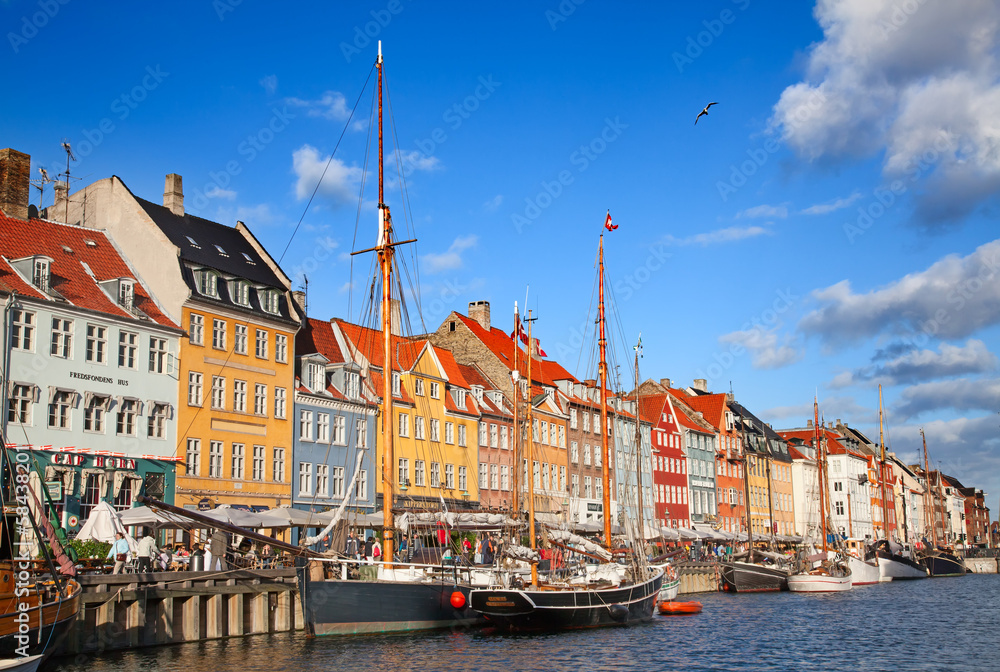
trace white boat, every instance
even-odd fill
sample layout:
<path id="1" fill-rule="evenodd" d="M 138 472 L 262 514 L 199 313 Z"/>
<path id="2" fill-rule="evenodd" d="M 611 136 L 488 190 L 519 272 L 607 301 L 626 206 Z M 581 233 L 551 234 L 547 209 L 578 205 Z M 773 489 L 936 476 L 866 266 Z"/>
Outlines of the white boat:
<path id="1" fill-rule="evenodd" d="M 787 580 L 789 592 L 838 592 L 850 590 L 852 586 L 852 577 L 850 573 L 840 576 L 834 576 L 814 569 L 814 572 L 791 575 Z"/>
<path id="2" fill-rule="evenodd" d="M 852 555 L 848 557 L 848 566 L 851 571 L 853 586 L 875 584 L 880 582 L 880 568 L 875 558 L 869 562 L 863 560 Z"/>
<path id="3" fill-rule="evenodd" d="M 679 595 L 680 582 L 678 578 L 670 579 L 665 578 L 659 593 L 659 601 L 672 601 Z"/>
<path id="4" fill-rule="evenodd" d="M 880 582 L 921 579 L 927 578 L 928 574 L 926 568 L 911 559 L 896 555 L 890 557 L 879 557 Z"/>
<path id="5" fill-rule="evenodd" d="M 20 657 L 5 659 L 0 659 L 0 671 L 7 672 L 35 672 L 42 661 L 44 655 L 34 655 L 32 656 Z"/>

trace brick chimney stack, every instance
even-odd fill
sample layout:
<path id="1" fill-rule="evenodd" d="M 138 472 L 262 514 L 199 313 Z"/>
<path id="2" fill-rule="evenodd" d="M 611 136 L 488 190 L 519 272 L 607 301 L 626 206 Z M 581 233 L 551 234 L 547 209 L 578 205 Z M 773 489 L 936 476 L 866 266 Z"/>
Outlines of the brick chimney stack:
<path id="1" fill-rule="evenodd" d="M 30 155 L 8 148 L 0 149 L 0 209 L 5 215 L 27 221 L 28 215 L 30 176 Z"/>
<path id="2" fill-rule="evenodd" d="M 184 200 L 182 182 L 182 176 L 177 174 L 172 173 L 166 175 L 163 205 L 167 208 L 174 214 L 180 216 L 184 216 Z"/>
<path id="3" fill-rule="evenodd" d="M 491 330 L 490 305 L 488 301 L 481 300 L 469 303 L 468 312 L 469 317 L 477 321 L 482 328 L 487 331 Z"/>
<path id="4" fill-rule="evenodd" d="M 707 379 L 694 379 L 692 386 L 693 388 L 702 392 L 708 392 L 707 387 Z"/>

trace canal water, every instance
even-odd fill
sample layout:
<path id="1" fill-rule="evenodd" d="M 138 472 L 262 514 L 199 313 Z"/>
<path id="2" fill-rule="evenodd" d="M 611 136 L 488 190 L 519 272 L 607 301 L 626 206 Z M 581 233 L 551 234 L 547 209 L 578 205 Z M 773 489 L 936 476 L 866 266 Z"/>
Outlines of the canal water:
<path id="1" fill-rule="evenodd" d="M 83 670 L 99 672 L 334 672 L 345 670 L 471 670 L 476 672 L 530 670 L 585 672 L 589 670 L 695 670 L 807 670 L 811 671 L 1000 670 L 1000 575 L 972 575 L 859 587 L 843 594 L 811 595 L 784 593 L 755 595 L 703 594 L 688 596 L 703 603 L 704 612 L 691 616 L 657 617 L 643 626 L 545 634 L 506 635 L 485 630 L 433 632 L 407 635 L 309 638 L 299 634 L 252 637 L 111 653 L 95 657 L 50 660 L 44 672 Z"/>

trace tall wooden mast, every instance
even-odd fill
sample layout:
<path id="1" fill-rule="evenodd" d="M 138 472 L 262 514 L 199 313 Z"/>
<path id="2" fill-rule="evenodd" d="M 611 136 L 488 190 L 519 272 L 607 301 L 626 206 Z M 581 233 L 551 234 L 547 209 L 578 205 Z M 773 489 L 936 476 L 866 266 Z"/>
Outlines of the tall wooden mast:
<path id="1" fill-rule="evenodd" d="M 527 374 L 528 400 L 526 412 L 527 440 L 528 489 L 527 493 L 529 509 L 528 514 L 530 549 L 535 550 L 537 546 L 535 520 L 534 480 L 534 440 L 533 435 L 534 429 L 532 413 L 533 402 L 532 397 L 532 383 L 531 372 L 533 356 L 532 323 L 531 310 L 528 310 L 528 349 Z M 531 561 L 531 585 L 538 586 L 538 565 L 536 561 Z"/>
<path id="2" fill-rule="evenodd" d="M 822 549 L 824 554 L 828 551 L 827 541 L 825 497 L 824 487 L 825 479 L 825 457 L 821 442 L 818 409 L 818 400 L 814 399 L 814 425 L 817 459 L 819 494 L 820 524 L 820 530 L 822 538 Z"/>
<path id="3" fill-rule="evenodd" d="M 926 441 L 923 429 L 921 427 L 920 434 L 921 432 L 925 465 L 925 520 L 930 522 L 931 534 L 933 545 L 936 548 L 938 544 L 936 532 L 936 511 L 933 510 L 935 506 L 931 486 L 929 463 Z M 944 532 L 944 527 L 941 531 Z"/>
<path id="4" fill-rule="evenodd" d="M 511 512 L 515 520 L 520 517 L 521 460 L 523 459 L 519 447 L 521 434 L 518 420 L 519 416 L 518 409 L 521 402 L 520 377 L 518 359 L 520 332 L 521 326 L 517 303 L 515 300 L 514 311 L 513 366 L 511 374 L 512 381 L 513 419 L 513 434 L 512 438 L 513 454 L 513 468 L 512 479 L 513 491 Z"/>
<path id="5" fill-rule="evenodd" d="M 382 431 L 383 453 L 382 473 L 383 489 L 383 557 L 391 562 L 394 556 L 394 521 L 392 509 L 394 501 L 394 486 L 393 413 L 391 340 L 392 336 L 392 304 L 391 300 L 392 280 L 392 225 L 390 211 L 384 201 L 382 109 L 383 61 L 380 40 L 376 65 L 378 73 L 378 192 L 379 234 L 377 250 L 381 273 L 382 287 L 381 317 L 383 341 L 383 372 Z"/>
<path id="6" fill-rule="evenodd" d="M 605 486 L 602 490 L 602 500 L 605 544 L 610 550 L 611 546 L 611 490 L 610 467 L 611 457 L 608 444 L 607 403 L 607 374 L 605 322 L 604 281 L 603 238 L 602 233 L 599 243 L 599 302 L 598 311 L 599 333 L 599 376 L 601 407 L 601 446 L 603 458 L 602 463 L 602 476 Z"/>
<path id="7" fill-rule="evenodd" d="M 885 484 L 886 468 L 886 454 L 884 438 L 884 433 L 882 397 L 882 387 L 879 383 L 879 429 L 880 457 L 881 457 L 879 478 L 880 494 L 882 505 L 883 520 L 882 522 L 884 539 L 889 540 L 888 513 L 888 508 Z M 893 507 L 895 509 L 895 501 Z"/>
<path id="8" fill-rule="evenodd" d="M 643 513 L 642 475 L 641 464 L 642 453 L 641 448 L 641 430 L 639 412 L 639 381 L 638 360 L 640 355 L 639 350 L 641 346 L 641 334 L 635 350 L 635 382 L 636 386 L 635 405 L 635 431 L 636 453 L 636 468 L 635 468 L 637 483 L 637 515 L 639 534 L 639 543 L 642 544 L 645 540 Z"/>

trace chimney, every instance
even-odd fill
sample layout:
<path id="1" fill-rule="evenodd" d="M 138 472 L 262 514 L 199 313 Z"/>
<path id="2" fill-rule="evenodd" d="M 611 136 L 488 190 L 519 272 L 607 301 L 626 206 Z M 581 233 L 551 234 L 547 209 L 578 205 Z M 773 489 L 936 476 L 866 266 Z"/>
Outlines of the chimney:
<path id="1" fill-rule="evenodd" d="M 8 148 L 0 149 L 0 209 L 5 214 L 11 217 L 27 221 L 28 216 L 30 173 L 30 155 Z"/>
<path id="2" fill-rule="evenodd" d="M 667 378 L 661 378 L 660 381 L 660 385 L 666 388 L 672 388 L 672 383 L 671 379 Z"/>
<path id="3" fill-rule="evenodd" d="M 59 217 L 66 217 L 69 198 L 69 187 L 66 181 L 59 180 L 54 182 L 53 186 L 54 190 L 54 202 L 52 206 L 46 210 L 49 219 L 59 221 Z"/>
<path id="4" fill-rule="evenodd" d="M 184 216 L 184 200 L 182 182 L 182 177 L 176 173 L 166 174 L 163 205 L 171 211 L 174 215 L 180 216 Z"/>
<path id="5" fill-rule="evenodd" d="M 596 387 L 596 383 L 597 383 L 596 379 L 587 379 L 584 381 L 584 385 L 589 388 L 593 388 Z"/>
<path id="6" fill-rule="evenodd" d="M 694 379 L 692 387 L 697 390 L 704 392 L 708 392 L 707 387 L 707 379 Z"/>
<path id="7" fill-rule="evenodd" d="M 490 313 L 490 305 L 488 301 L 481 300 L 469 303 L 468 312 L 468 316 L 478 322 L 481 327 L 487 331 L 491 330 Z"/>
<path id="8" fill-rule="evenodd" d="M 812 428 L 813 426 L 813 422 L 810 418 L 808 421 L 807 419 L 807 428 Z"/>
<path id="9" fill-rule="evenodd" d="M 302 291 L 292 291 L 292 297 L 304 319 L 306 316 L 307 305 L 306 300 L 306 292 Z"/>

